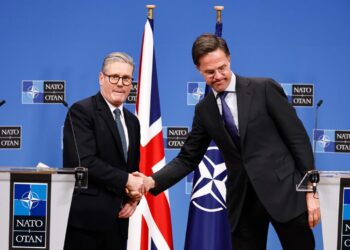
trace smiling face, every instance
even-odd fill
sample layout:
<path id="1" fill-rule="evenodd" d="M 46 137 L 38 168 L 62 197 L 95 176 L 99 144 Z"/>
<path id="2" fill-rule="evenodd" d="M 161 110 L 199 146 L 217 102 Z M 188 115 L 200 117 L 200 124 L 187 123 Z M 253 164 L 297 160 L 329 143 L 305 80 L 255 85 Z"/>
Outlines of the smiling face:
<path id="1" fill-rule="evenodd" d="M 198 63 L 197 69 L 198 69 L 208 85 L 214 89 L 215 91 L 220 92 L 224 91 L 229 85 L 231 80 L 232 74 L 230 67 L 230 56 L 226 55 L 223 50 L 217 49 L 213 51 L 206 54 L 199 58 Z"/>
<path id="2" fill-rule="evenodd" d="M 108 102 L 117 107 L 124 103 L 130 93 L 132 86 L 132 84 L 124 87 L 122 78 L 127 77 L 132 78 L 133 66 L 125 62 L 114 61 L 104 66 L 103 72 L 100 72 L 99 77 L 100 90 L 102 95 Z M 121 77 L 117 84 L 111 84 L 108 76 L 117 76 Z"/>

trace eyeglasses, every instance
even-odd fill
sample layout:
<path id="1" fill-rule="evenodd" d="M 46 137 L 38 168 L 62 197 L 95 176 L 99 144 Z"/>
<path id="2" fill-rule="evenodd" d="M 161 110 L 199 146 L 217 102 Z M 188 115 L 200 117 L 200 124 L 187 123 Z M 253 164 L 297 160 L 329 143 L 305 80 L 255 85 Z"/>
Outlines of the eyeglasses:
<path id="1" fill-rule="evenodd" d="M 108 75 L 104 73 L 102 74 L 107 77 L 108 77 L 109 81 L 109 83 L 113 85 L 117 85 L 118 84 L 120 79 L 122 80 L 122 84 L 125 86 L 129 86 L 132 83 L 133 79 L 132 77 L 126 76 L 120 77 L 122 76 L 116 75 Z"/>
<path id="2" fill-rule="evenodd" d="M 209 78 L 214 78 L 215 74 L 216 76 L 216 72 L 217 72 L 222 75 L 223 74 L 229 69 L 228 65 L 225 64 L 218 68 L 214 70 L 215 69 L 211 70 L 208 70 L 203 72 L 204 75 Z"/>

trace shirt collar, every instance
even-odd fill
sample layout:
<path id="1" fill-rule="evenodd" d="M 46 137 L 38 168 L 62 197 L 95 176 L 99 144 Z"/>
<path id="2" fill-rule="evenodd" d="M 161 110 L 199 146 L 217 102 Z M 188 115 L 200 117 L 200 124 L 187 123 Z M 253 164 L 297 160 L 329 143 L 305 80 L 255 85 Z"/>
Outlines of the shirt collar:
<path id="1" fill-rule="evenodd" d="M 232 92 L 236 92 L 236 78 L 235 74 L 231 71 L 231 80 L 229 84 L 225 90 L 225 91 Z M 215 98 L 217 98 L 218 92 L 213 89 L 212 90 L 214 94 Z"/>
<path id="2" fill-rule="evenodd" d="M 124 117 L 123 108 L 123 104 L 122 104 L 118 107 L 115 106 L 110 103 L 103 97 L 107 104 L 111 112 L 114 114 L 114 110 L 118 108 L 121 112 L 121 117 Z"/>

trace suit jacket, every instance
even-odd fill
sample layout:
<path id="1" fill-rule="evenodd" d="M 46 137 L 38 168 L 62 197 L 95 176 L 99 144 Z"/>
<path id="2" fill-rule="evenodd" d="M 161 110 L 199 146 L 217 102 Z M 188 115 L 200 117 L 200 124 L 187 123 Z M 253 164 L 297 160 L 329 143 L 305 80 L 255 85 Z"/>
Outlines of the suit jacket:
<path id="1" fill-rule="evenodd" d="M 69 219 L 69 225 L 88 230 L 97 231 L 101 231 L 108 230 L 116 226 L 120 227 L 123 235 L 127 236 L 128 224 L 128 219 L 118 219 L 118 214 L 123 203 L 127 198 L 124 190 L 128 177 L 128 173 L 138 171 L 140 155 L 140 126 L 137 118 L 130 112 L 126 109 L 123 109 L 129 138 L 129 146 L 127 163 L 124 158 L 122 146 L 114 118 L 106 102 L 100 93 L 94 96 L 87 98 L 76 103 L 70 108 L 71 117 L 76 137 L 81 162 L 81 166 L 88 167 L 88 190 L 82 190 L 78 195 L 74 195 L 72 201 Z M 69 116 L 67 115 L 64 127 L 64 134 L 63 165 L 70 168 L 78 166 L 78 159 L 74 144 L 72 129 L 70 125 Z"/>
<path id="2" fill-rule="evenodd" d="M 203 156 L 211 140 L 215 141 L 221 152 L 227 166 L 228 178 L 226 182 L 227 192 L 226 200 L 231 228 L 232 230 L 236 227 L 244 200 L 248 180 L 251 183 L 260 200 L 270 215 L 276 220 L 282 222 L 288 221 L 299 215 L 306 210 L 305 194 L 296 192 L 296 185 L 301 179 L 305 172 L 314 168 L 313 156 L 310 142 L 307 134 L 293 107 L 289 103 L 281 87 L 274 80 L 265 78 L 244 78 L 237 75 L 236 84 L 237 102 L 241 150 L 238 150 L 224 126 L 213 91 L 209 93 L 196 107 L 191 131 L 178 156 L 171 161 L 166 167 L 157 172 L 153 176 L 156 182 L 156 188 L 150 192 L 156 194 L 170 187 L 197 167 Z"/>

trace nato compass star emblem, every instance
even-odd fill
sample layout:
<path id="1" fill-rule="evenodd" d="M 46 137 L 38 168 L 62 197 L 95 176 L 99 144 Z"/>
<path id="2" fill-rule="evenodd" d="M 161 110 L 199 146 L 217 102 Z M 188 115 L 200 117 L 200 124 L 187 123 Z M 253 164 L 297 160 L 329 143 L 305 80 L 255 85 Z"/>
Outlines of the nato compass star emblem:
<path id="1" fill-rule="evenodd" d="M 20 200 L 22 204 L 24 207 L 29 209 L 30 211 L 33 208 L 37 207 L 40 201 L 41 201 L 37 193 L 30 191 L 23 194 L 21 199 Z"/>
<path id="2" fill-rule="evenodd" d="M 227 179 L 226 166 L 216 145 L 211 147 L 209 147 L 202 161 L 199 165 L 199 171 L 195 171 L 193 182 L 193 187 L 191 201 L 197 208 L 202 210 L 206 212 L 217 212 L 226 209 L 226 188 L 225 183 Z"/>
<path id="3" fill-rule="evenodd" d="M 30 86 L 27 91 L 27 95 L 32 99 L 34 99 L 38 96 L 40 92 L 38 88 L 34 86 Z"/>
<path id="4" fill-rule="evenodd" d="M 326 148 L 330 143 L 331 141 L 329 137 L 328 136 L 324 134 L 324 135 L 321 136 L 317 141 L 317 142 L 322 148 Z"/>
<path id="5" fill-rule="evenodd" d="M 201 98 L 204 94 L 204 92 L 202 88 L 200 87 L 195 88 L 192 92 L 192 96 L 197 100 L 200 100 Z"/>

